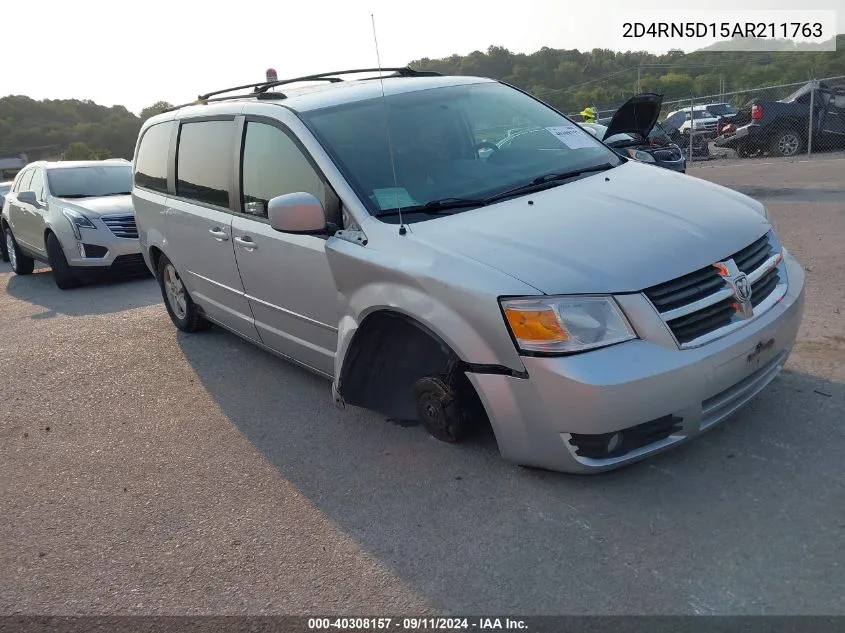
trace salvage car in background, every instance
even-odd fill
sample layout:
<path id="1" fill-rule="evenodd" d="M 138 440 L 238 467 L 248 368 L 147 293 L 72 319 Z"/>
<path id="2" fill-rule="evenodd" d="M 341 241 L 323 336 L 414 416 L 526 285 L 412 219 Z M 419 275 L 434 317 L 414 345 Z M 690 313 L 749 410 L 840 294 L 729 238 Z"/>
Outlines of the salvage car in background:
<path id="1" fill-rule="evenodd" d="M 662 96 L 654 93 L 646 93 L 633 96 L 616 111 L 606 126 L 600 123 L 579 123 L 580 126 L 624 157 L 680 172 L 685 173 L 686 161 L 680 147 L 672 141 L 662 128 L 658 128 L 657 120 L 662 102 Z"/>
<path id="2" fill-rule="evenodd" d="M 813 148 L 822 149 L 845 146 L 845 87 L 831 87 L 822 82 L 809 82 L 781 101 L 753 99 L 736 114 L 714 143 L 715 146 L 734 150 L 740 158 L 763 153 L 784 157 L 793 156 L 806 150 L 809 133 L 811 100 L 813 113 Z"/>

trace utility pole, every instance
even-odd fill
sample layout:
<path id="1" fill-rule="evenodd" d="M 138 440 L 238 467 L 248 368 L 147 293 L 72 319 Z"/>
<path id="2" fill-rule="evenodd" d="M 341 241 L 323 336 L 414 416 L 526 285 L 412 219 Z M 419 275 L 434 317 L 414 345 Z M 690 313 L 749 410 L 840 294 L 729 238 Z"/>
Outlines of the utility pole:
<path id="1" fill-rule="evenodd" d="M 638 70 L 637 79 L 637 93 L 641 93 L 641 66 L 638 65 L 637 72 Z"/>

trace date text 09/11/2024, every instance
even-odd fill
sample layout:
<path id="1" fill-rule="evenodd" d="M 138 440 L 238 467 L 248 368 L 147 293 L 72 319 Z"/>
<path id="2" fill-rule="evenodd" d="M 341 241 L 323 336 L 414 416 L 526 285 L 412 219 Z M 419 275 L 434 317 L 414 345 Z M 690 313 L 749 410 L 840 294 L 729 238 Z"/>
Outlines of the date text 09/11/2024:
<path id="1" fill-rule="evenodd" d="M 307 627 L 309 631 L 330 630 L 364 630 L 368 631 L 379 630 L 423 631 L 478 630 L 527 630 L 527 625 L 524 620 L 516 618 L 481 617 L 477 618 L 449 617 L 406 617 L 402 618 L 380 617 L 334 617 L 330 618 L 308 618 Z"/>
<path id="2" fill-rule="evenodd" d="M 642 23 L 638 22 L 626 22 L 622 24 L 624 38 L 662 37 L 667 38 L 697 38 L 716 37 L 727 38 L 740 37 L 765 39 L 788 38 L 811 38 L 818 39 L 824 36 L 822 23 L 782 22 L 784 23 L 764 22 L 661 22 Z"/>

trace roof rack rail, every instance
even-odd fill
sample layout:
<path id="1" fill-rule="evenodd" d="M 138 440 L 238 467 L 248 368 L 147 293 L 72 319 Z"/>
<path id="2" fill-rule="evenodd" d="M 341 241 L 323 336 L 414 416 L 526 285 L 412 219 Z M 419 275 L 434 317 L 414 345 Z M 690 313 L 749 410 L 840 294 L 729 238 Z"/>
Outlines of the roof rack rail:
<path id="1" fill-rule="evenodd" d="M 419 76 L 435 76 L 440 74 L 432 71 L 418 71 L 408 67 L 398 68 L 376 68 L 344 70 L 320 73 L 298 77 L 267 82 L 267 81 L 246 84 L 230 88 L 213 91 L 199 96 L 198 101 L 204 101 L 214 96 L 242 90 L 252 89 L 257 93 L 264 93 L 273 87 L 293 83 L 309 81 L 328 81 L 332 83 L 343 81 L 337 76 L 350 74 L 376 72 L 394 72 L 396 76 L 410 77 Z"/>
<path id="2" fill-rule="evenodd" d="M 388 77 L 411 77 L 442 76 L 439 72 L 424 70 L 416 70 L 409 67 L 398 67 L 394 68 L 379 68 L 357 69 L 329 72 L 267 82 L 258 82 L 210 92 L 199 96 L 195 101 L 170 107 L 163 112 L 172 112 L 193 105 L 204 105 L 211 102 L 215 102 L 253 97 L 264 100 L 282 100 L 286 98 L 285 94 L 277 92 L 267 92 L 270 88 L 293 83 L 312 81 L 326 81 L 330 83 L 335 83 L 343 81 L 337 75 L 377 72 L 393 72 Z M 254 92 L 233 95 L 219 96 L 227 93 L 250 89 Z"/>

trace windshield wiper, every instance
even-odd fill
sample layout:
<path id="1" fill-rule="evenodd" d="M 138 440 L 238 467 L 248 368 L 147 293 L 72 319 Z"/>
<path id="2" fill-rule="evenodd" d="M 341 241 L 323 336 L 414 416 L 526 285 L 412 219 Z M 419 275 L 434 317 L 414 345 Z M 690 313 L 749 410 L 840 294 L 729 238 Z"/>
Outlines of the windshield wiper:
<path id="1" fill-rule="evenodd" d="M 487 204 L 487 199 L 478 199 L 451 197 L 431 201 L 421 205 L 414 205 L 397 209 L 388 210 L 377 214 L 376 217 L 395 216 L 400 213 L 422 213 L 434 215 L 440 213 L 449 212 L 456 209 L 481 207 Z"/>
<path id="2" fill-rule="evenodd" d="M 539 191 L 559 185 L 564 181 L 573 178 L 589 173 L 605 171 L 615 167 L 609 163 L 602 164 L 564 172 L 556 172 L 545 174 L 535 178 L 527 184 L 511 189 L 505 191 L 485 199 L 486 204 L 498 201 L 512 196 Z"/>

